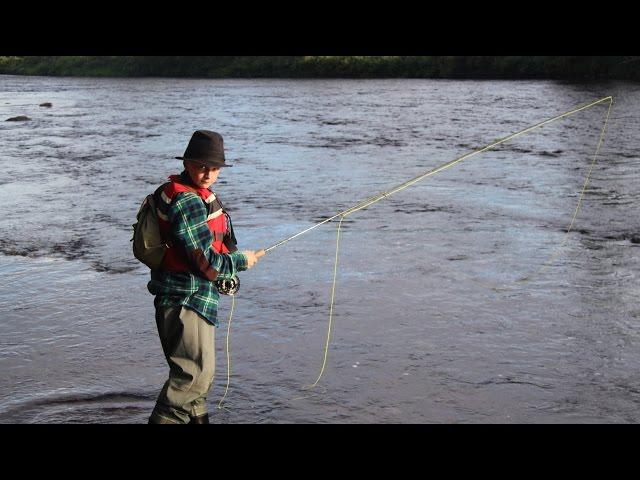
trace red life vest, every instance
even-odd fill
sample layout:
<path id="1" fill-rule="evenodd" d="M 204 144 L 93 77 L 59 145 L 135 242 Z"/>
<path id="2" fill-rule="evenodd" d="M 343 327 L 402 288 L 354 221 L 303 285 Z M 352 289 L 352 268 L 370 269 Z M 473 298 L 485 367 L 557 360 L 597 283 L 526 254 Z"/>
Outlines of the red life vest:
<path id="1" fill-rule="evenodd" d="M 213 238 L 212 245 L 216 253 L 229 253 L 230 250 L 224 239 L 228 232 L 227 216 L 220 201 L 212 191 L 206 188 L 196 188 L 183 184 L 184 180 L 178 175 L 173 175 L 169 177 L 170 182 L 165 184 L 156 191 L 158 201 L 156 201 L 158 218 L 162 238 L 167 240 L 168 248 L 163 259 L 162 268 L 164 270 L 179 272 L 186 272 L 190 269 L 183 249 L 173 244 L 170 231 L 171 227 L 167 214 L 169 206 L 173 200 L 179 193 L 188 192 L 196 193 L 204 202 L 207 209 L 207 222 Z M 231 242 L 230 246 L 235 250 L 235 246 Z"/>

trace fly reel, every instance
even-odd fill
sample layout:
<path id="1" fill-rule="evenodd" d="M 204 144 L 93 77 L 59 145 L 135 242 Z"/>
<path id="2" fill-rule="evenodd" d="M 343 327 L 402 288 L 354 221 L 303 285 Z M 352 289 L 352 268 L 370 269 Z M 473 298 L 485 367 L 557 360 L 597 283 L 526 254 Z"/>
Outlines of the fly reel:
<path id="1" fill-rule="evenodd" d="M 240 282 L 239 277 L 235 276 L 230 279 L 225 279 L 216 281 L 215 285 L 220 294 L 232 296 L 237 293 L 240 287 Z"/>

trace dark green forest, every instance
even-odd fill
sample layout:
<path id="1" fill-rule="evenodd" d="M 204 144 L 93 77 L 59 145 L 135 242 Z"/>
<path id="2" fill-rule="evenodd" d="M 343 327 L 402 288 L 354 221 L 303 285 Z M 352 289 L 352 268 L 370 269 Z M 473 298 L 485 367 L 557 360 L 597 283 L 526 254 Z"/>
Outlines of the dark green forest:
<path id="1" fill-rule="evenodd" d="M 565 79 L 604 80 L 611 79 L 640 80 L 640 57 L 630 56 L 29 56 L 15 57 L 0 57 L 0 74 L 68 76 L 157 77 L 246 78 L 454 78 L 521 79 Z"/>

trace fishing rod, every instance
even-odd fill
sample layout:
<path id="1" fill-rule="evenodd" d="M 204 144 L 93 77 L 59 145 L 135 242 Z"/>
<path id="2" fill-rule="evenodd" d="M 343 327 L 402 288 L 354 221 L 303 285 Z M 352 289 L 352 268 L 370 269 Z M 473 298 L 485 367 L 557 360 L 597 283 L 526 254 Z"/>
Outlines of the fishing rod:
<path id="1" fill-rule="evenodd" d="M 447 169 L 466 159 L 490 149 L 500 144 L 555 121 L 609 100 L 609 108 L 592 163 L 571 222 L 565 236 L 570 232 L 577 215 L 594 165 L 603 140 L 613 101 L 613 97 L 609 96 L 538 123 L 495 141 L 484 147 L 443 164 L 379 194 L 373 196 L 308 228 L 277 243 L 265 249 L 261 256 L 294 239 L 317 228 L 322 225 L 340 217 L 337 230 L 336 247 L 330 303 L 328 326 L 321 369 L 314 383 L 303 388 L 305 390 L 309 390 L 317 386 L 324 372 L 327 361 L 332 328 L 338 265 L 338 259 L 341 229 L 344 218 L 348 215 L 362 209 L 396 193 L 416 183 L 425 178 Z M 229 355 L 227 355 L 228 361 L 228 372 L 230 367 Z M 229 377 L 228 373 L 227 384 L 226 396 L 228 389 Z M 224 396 L 218 407 L 220 409 Z M 230 327 L 231 314 L 228 321 Z M 295 399 L 309 398 L 307 397 L 299 397 Z"/>
<path id="2" fill-rule="evenodd" d="M 613 102 L 613 96 L 608 96 L 601 99 L 543 121 L 500 139 L 477 150 L 454 159 L 415 177 L 389 190 L 373 196 L 304 230 L 281 241 L 263 250 L 265 254 L 286 243 L 339 217 L 344 217 L 392 195 L 418 182 L 423 179 L 449 168 L 460 162 L 490 149 L 505 142 L 555 121 L 591 107 L 606 101 Z"/>

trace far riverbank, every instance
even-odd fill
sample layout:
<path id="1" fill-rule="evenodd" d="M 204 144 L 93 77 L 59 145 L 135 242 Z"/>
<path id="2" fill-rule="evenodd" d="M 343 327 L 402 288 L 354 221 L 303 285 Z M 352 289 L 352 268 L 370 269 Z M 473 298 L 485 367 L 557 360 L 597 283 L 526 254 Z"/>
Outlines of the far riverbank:
<path id="1" fill-rule="evenodd" d="M 438 78 L 461 79 L 534 79 L 585 80 L 640 80 L 640 57 L 622 56 L 38 56 L 8 57 L 0 57 L 0 74 L 56 76 L 135 77 L 249 78 Z"/>

